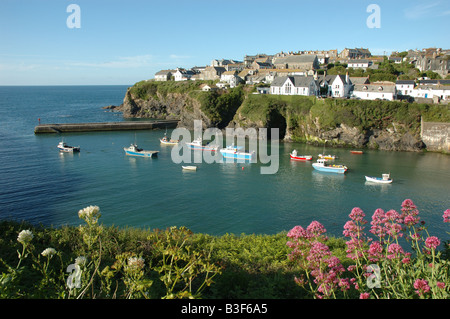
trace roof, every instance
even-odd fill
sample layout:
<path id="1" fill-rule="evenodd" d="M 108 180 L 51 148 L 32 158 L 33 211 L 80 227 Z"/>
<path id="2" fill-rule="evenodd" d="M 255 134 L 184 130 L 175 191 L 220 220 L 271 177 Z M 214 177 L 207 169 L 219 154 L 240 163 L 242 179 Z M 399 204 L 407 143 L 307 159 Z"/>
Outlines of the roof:
<path id="1" fill-rule="evenodd" d="M 396 82 L 397 86 L 399 84 L 414 85 L 415 85 L 415 81 L 413 80 L 397 80 Z"/>
<path id="2" fill-rule="evenodd" d="M 387 84 L 388 85 L 381 83 L 383 84 L 359 84 L 354 86 L 354 91 L 365 92 L 369 92 L 388 93 L 395 93 L 395 85 Z"/>
<path id="3" fill-rule="evenodd" d="M 317 55 L 291 55 L 289 56 L 276 58 L 274 61 L 274 64 L 278 64 L 285 63 L 283 64 L 290 63 L 312 63 L 317 59 Z"/>
<path id="4" fill-rule="evenodd" d="M 368 63 L 371 61 L 367 59 L 352 59 L 348 61 L 349 65 L 351 63 Z"/>
<path id="5" fill-rule="evenodd" d="M 315 79 L 311 76 L 284 76 L 282 77 L 275 77 L 275 78 L 272 82 L 271 86 L 283 86 L 287 79 L 288 79 L 293 83 L 294 87 L 309 87 L 312 81 L 313 83 Z"/>
<path id="6" fill-rule="evenodd" d="M 167 75 L 172 73 L 173 72 L 175 71 L 173 70 L 160 70 L 162 71 L 158 71 L 155 75 Z"/>

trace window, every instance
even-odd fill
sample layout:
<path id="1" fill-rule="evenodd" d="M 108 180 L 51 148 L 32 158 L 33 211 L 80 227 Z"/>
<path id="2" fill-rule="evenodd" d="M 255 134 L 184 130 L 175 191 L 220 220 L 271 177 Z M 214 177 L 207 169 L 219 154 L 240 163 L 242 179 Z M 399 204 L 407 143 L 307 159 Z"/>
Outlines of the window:
<path id="1" fill-rule="evenodd" d="M 285 92 L 286 94 L 290 94 L 291 92 L 291 90 L 292 86 L 290 82 L 288 82 L 285 86 Z"/>

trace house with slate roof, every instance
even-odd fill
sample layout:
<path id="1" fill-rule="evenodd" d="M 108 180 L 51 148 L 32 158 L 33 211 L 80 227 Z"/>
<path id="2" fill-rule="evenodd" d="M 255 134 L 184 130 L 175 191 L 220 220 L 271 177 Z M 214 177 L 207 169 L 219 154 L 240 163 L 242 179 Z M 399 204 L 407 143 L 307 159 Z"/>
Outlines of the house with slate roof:
<path id="1" fill-rule="evenodd" d="M 318 60 L 317 55 L 288 55 L 290 56 L 279 57 L 274 59 L 273 64 L 276 69 L 297 69 L 306 70 L 306 71 L 319 69 L 320 65 Z"/>
<path id="2" fill-rule="evenodd" d="M 270 94 L 283 95 L 294 95 L 313 96 L 318 94 L 318 88 L 316 80 L 311 76 L 285 76 L 281 77 L 276 77 L 271 84 L 270 89 Z"/>
<path id="3" fill-rule="evenodd" d="M 396 99 L 396 87 L 395 83 L 391 82 L 374 82 L 370 84 L 359 84 L 354 86 L 353 92 L 353 96 L 360 99 L 365 100 L 387 100 L 391 101 Z"/>
<path id="4" fill-rule="evenodd" d="M 317 76 L 318 87 L 320 88 L 321 95 L 325 95 L 329 97 L 342 98 L 346 98 L 350 97 L 351 91 L 353 88 L 353 84 L 348 75 L 321 75 Z"/>

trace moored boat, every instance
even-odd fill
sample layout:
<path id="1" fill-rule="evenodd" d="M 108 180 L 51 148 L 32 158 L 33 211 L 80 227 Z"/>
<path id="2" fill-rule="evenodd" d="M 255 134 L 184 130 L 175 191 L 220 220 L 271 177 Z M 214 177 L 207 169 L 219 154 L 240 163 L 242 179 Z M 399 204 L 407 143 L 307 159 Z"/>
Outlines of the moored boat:
<path id="1" fill-rule="evenodd" d="M 209 144 L 203 145 L 202 143 L 202 139 L 200 138 L 198 138 L 193 141 L 189 143 L 187 143 L 185 144 L 189 146 L 188 147 L 195 150 L 210 151 L 216 151 L 220 148 L 219 147 L 218 145 L 212 145 L 208 143 Z"/>
<path id="2" fill-rule="evenodd" d="M 239 148 L 233 145 L 231 145 L 224 148 L 220 149 L 220 152 L 224 158 L 238 159 L 245 160 L 252 160 L 255 154 L 255 152 L 250 152 L 240 151 Z"/>
<path id="3" fill-rule="evenodd" d="M 382 174 L 382 177 L 375 177 L 365 176 L 366 181 L 376 183 L 384 184 L 388 184 L 392 183 L 393 180 L 390 178 L 390 174 Z"/>
<path id="4" fill-rule="evenodd" d="M 294 151 L 291 154 L 290 152 L 290 157 L 292 160 L 307 161 L 312 160 L 312 156 L 308 155 L 298 155 L 296 150 L 292 150 Z"/>
<path id="5" fill-rule="evenodd" d="M 335 160 L 337 157 L 334 155 L 329 155 L 331 154 L 325 155 L 324 154 L 320 154 L 318 155 L 319 159 Z"/>
<path id="6" fill-rule="evenodd" d="M 157 156 L 157 153 L 160 151 L 148 151 L 138 147 L 136 144 L 131 144 L 128 148 L 124 148 L 125 154 L 131 156 L 150 157 Z"/>
<path id="7" fill-rule="evenodd" d="M 348 170 L 347 166 L 343 165 L 332 164 L 330 165 L 327 164 L 325 159 L 318 159 L 317 162 L 312 164 L 313 168 L 319 171 L 326 172 L 330 172 L 334 173 L 343 174 Z"/>
<path id="8" fill-rule="evenodd" d="M 177 145 L 179 142 L 179 140 L 176 140 L 170 139 L 165 135 L 164 137 L 160 139 L 161 144 L 172 145 Z"/>
<path id="9" fill-rule="evenodd" d="M 359 155 L 363 154 L 363 151 L 357 150 L 352 150 L 350 151 L 352 154 L 356 154 Z"/>
<path id="10" fill-rule="evenodd" d="M 185 170 L 195 170 L 193 171 L 197 170 L 197 167 L 195 166 L 182 166 L 182 169 Z"/>
<path id="11" fill-rule="evenodd" d="M 62 142 L 59 142 L 58 146 L 57 146 L 61 153 L 62 152 L 71 153 L 76 152 L 80 152 L 80 146 L 75 146 L 77 147 L 67 145 L 65 142 L 61 141 Z"/>

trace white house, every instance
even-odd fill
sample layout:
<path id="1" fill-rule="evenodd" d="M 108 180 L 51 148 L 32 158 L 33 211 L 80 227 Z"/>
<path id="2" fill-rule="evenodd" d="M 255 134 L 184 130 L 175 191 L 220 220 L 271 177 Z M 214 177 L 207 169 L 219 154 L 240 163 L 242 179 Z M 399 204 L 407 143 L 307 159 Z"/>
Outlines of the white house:
<path id="1" fill-rule="evenodd" d="M 155 80 L 158 81 L 166 81 L 170 80 L 171 77 L 173 72 L 175 71 L 171 70 L 161 70 L 155 74 Z"/>
<path id="2" fill-rule="evenodd" d="M 317 77 L 319 87 L 322 95 L 325 95 L 331 97 L 341 98 L 345 98 L 349 97 L 353 87 L 352 83 L 348 75 L 321 75 Z"/>
<path id="3" fill-rule="evenodd" d="M 318 91 L 317 81 L 311 76 L 284 76 L 282 77 L 277 77 L 272 81 L 270 89 L 270 94 L 283 95 L 299 95 L 308 96 L 317 95 Z"/>
<path id="4" fill-rule="evenodd" d="M 387 100 L 391 101 L 396 99 L 396 85 L 391 82 L 375 82 L 370 84 L 363 84 L 355 85 L 353 91 L 353 96 L 360 99 L 367 100 L 376 100 L 378 99 L 383 100 Z"/>
<path id="5" fill-rule="evenodd" d="M 411 96 L 415 98 L 431 98 L 429 99 L 438 98 L 439 100 L 443 100 L 446 101 L 450 100 L 450 86 L 446 85 L 432 85 L 422 84 L 417 86 L 414 90 L 412 90 Z"/>
<path id="6" fill-rule="evenodd" d="M 243 81 L 237 74 L 237 71 L 226 71 L 222 73 L 220 79 L 221 82 L 224 82 L 229 84 L 230 88 L 232 88 L 236 87 L 239 83 Z"/>
<path id="7" fill-rule="evenodd" d="M 348 68 L 353 68 L 355 69 L 360 68 L 365 69 L 369 68 L 372 64 L 373 63 L 369 60 L 365 59 L 355 59 L 353 60 L 349 60 L 348 63 Z"/>
<path id="8" fill-rule="evenodd" d="M 177 68 L 176 72 L 173 74 L 175 79 L 175 81 L 183 81 L 190 80 L 190 79 L 194 74 L 195 73 L 191 70 L 188 70 Z"/>
<path id="9" fill-rule="evenodd" d="M 415 81 L 413 80 L 397 80 L 396 84 L 396 88 L 398 95 L 405 96 L 412 96 L 414 88 L 415 88 Z"/>

